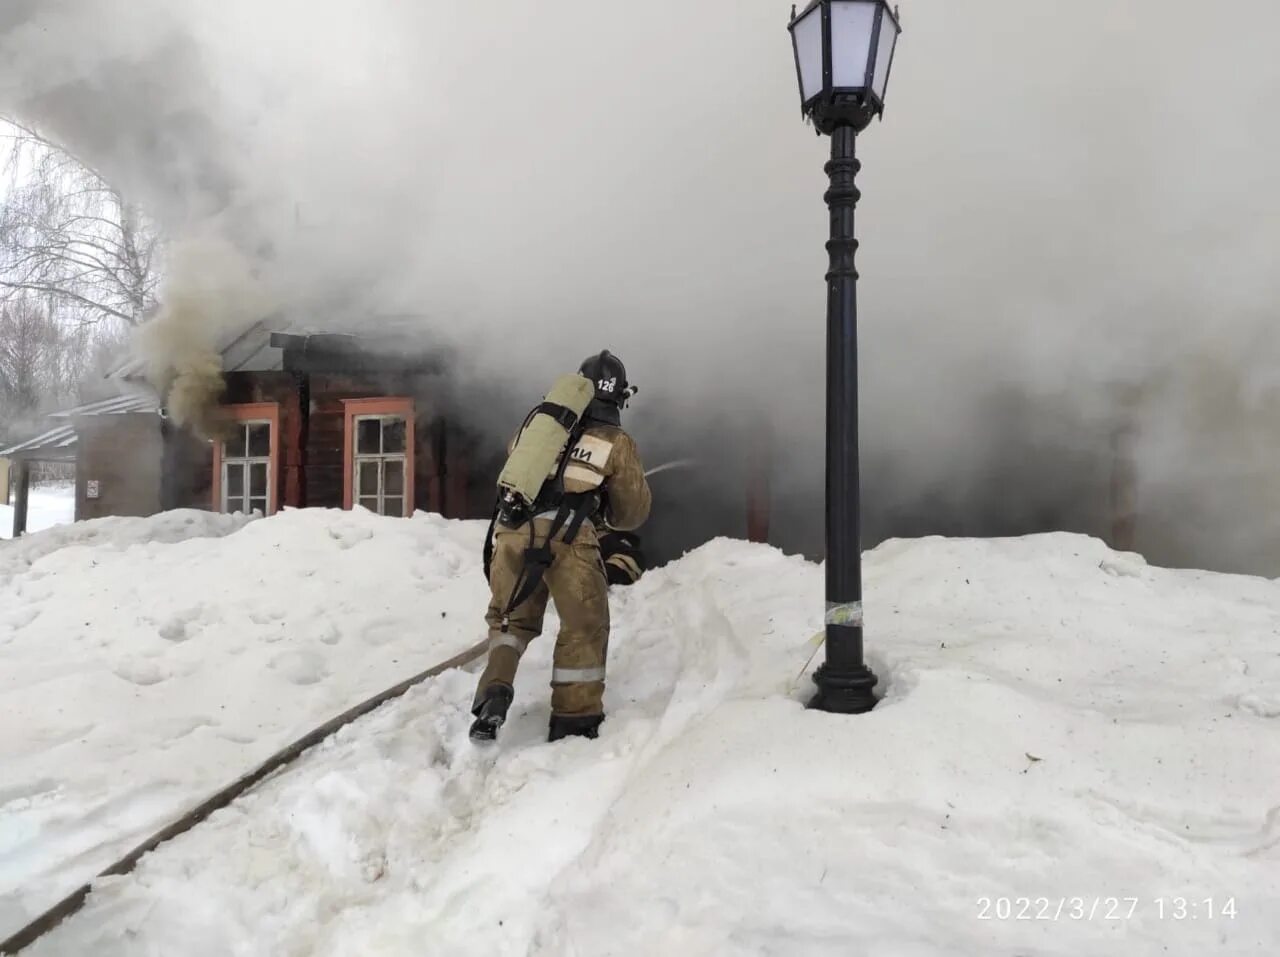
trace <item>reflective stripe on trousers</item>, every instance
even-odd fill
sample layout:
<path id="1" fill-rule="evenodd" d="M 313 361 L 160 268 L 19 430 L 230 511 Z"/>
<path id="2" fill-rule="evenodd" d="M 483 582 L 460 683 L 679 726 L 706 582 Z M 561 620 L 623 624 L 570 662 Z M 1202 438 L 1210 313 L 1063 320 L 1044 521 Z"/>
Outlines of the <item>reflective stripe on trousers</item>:
<path id="1" fill-rule="evenodd" d="M 528 641 L 511 634 L 495 633 L 491 633 L 489 640 L 489 650 L 491 651 L 499 647 L 509 647 L 515 650 L 519 654 L 523 654 L 527 647 Z"/>
<path id="2" fill-rule="evenodd" d="M 602 667 L 572 669 L 566 668 L 554 668 L 552 672 L 552 684 L 567 684 L 593 682 L 604 682 L 606 675 L 606 668 Z"/>

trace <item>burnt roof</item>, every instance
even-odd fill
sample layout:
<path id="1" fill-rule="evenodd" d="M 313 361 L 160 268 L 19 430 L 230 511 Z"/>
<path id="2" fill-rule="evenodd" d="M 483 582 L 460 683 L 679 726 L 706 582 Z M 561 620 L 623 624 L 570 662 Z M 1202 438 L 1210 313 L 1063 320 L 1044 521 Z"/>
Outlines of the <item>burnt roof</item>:
<path id="1" fill-rule="evenodd" d="M 286 351 L 298 357 L 301 364 L 289 366 L 289 371 L 307 371 L 304 367 L 324 362 L 326 371 L 357 370 L 367 368 L 434 371 L 443 350 L 423 315 L 374 315 L 365 320 L 312 325 L 278 316 L 262 319 L 234 333 L 224 336 L 216 347 L 222 358 L 222 372 L 261 372 L 286 370 Z M 133 357 L 108 373 L 109 378 L 136 381 L 144 379 L 147 362 L 143 357 Z"/>

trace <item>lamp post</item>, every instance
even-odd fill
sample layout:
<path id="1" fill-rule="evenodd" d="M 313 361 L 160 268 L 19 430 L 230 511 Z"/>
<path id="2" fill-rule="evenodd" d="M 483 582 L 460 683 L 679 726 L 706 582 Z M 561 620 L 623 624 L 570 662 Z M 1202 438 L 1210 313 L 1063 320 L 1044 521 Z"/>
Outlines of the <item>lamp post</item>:
<path id="1" fill-rule="evenodd" d="M 809 707 L 834 713 L 857 714 L 871 710 L 876 702 L 873 691 L 877 678 L 864 662 L 861 563 L 857 380 L 857 332 L 854 210 L 860 195 L 854 182 L 861 165 L 856 158 L 856 137 L 882 112 L 890 69 L 900 29 L 898 17 L 885 0 L 814 0 L 790 22 L 803 113 L 820 133 L 831 137 L 831 160 L 825 167 L 831 183 L 825 197 L 830 213 L 827 332 L 826 594 L 825 661 L 813 677 L 818 690 Z"/>

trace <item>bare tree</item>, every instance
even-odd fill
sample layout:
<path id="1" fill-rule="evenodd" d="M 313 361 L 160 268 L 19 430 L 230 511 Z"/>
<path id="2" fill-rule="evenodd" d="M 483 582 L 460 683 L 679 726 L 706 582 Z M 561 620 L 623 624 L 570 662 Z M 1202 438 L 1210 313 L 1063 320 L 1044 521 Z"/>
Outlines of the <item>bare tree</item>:
<path id="1" fill-rule="evenodd" d="M 7 141 L 8 148 L 0 157 L 7 180 L 0 188 L 0 302 L 34 297 L 56 299 L 63 317 L 81 323 L 97 323 L 108 320 L 134 326 L 144 321 L 156 304 L 158 236 L 152 221 L 93 169 L 26 126 L 10 121 L 0 121 L 0 141 Z"/>
<path id="2" fill-rule="evenodd" d="M 0 435 L 22 422 L 29 426 L 38 415 L 67 401 L 87 399 L 95 382 L 100 382 L 112 357 L 118 355 L 124 340 L 122 333 L 108 326 L 63 321 L 58 317 L 56 300 L 51 297 L 43 303 L 29 299 L 0 302 Z"/>
<path id="3" fill-rule="evenodd" d="M 49 315 L 26 300 L 0 304 L 0 419 L 10 421 L 32 415 L 37 412 L 57 386 L 62 336 L 56 321 L 51 321 Z"/>

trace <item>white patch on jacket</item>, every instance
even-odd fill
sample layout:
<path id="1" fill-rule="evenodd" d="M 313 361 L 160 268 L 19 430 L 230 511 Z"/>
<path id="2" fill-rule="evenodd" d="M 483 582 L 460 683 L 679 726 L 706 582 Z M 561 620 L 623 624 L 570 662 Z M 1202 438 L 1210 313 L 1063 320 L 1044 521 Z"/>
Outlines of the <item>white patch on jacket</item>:
<path id="1" fill-rule="evenodd" d="M 603 471 L 611 455 L 614 445 L 610 440 L 591 435 L 584 435 L 570 453 L 571 463 L 587 465 Z"/>

